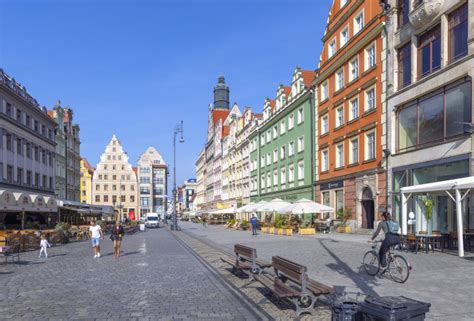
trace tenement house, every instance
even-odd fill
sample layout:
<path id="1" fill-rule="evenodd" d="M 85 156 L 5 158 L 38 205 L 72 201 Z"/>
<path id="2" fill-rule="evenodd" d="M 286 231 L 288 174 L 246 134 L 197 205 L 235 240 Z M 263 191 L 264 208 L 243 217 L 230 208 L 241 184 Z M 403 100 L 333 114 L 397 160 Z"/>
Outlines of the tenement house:
<path id="1" fill-rule="evenodd" d="M 385 59 L 384 12 L 378 1 L 358 1 L 334 0 L 330 10 L 324 37 L 318 75 L 314 83 L 317 93 L 317 120 L 318 180 L 316 184 L 316 201 L 335 208 L 337 216 L 350 215 L 349 224 L 352 228 L 372 229 L 379 216 L 375 214 L 386 208 L 386 177 L 384 167 L 383 141 L 385 114 L 385 74 L 386 63 Z"/>
<path id="2" fill-rule="evenodd" d="M 407 194 L 401 189 L 433 182 L 441 183 L 465 177 L 473 176 L 473 114 L 472 79 L 474 71 L 474 5 L 472 1 L 461 0 L 407 1 L 389 1 L 390 7 L 388 30 L 389 49 L 388 66 L 389 85 L 388 102 L 388 148 L 391 154 L 389 161 L 392 211 L 401 222 L 403 232 L 406 233 L 408 228 L 413 232 L 424 231 L 428 233 L 436 232 L 446 234 L 458 232 L 457 227 L 462 223 L 466 229 L 474 229 L 472 198 L 470 193 L 464 194 L 461 211 L 457 213 L 457 208 L 451 197 L 456 198 L 452 190 Z M 413 224 L 408 226 L 408 215 L 412 211 L 414 215 Z M 426 216 L 426 204 L 431 204 L 432 214 Z M 461 221 L 456 215 L 462 212 L 463 216 Z"/>
<path id="3" fill-rule="evenodd" d="M 40 106 L 36 100 L 27 92 L 26 88 L 0 69 L 0 228 L 7 226 L 17 228 L 27 228 L 52 226 L 56 221 L 57 204 L 54 193 L 55 183 L 54 161 L 55 155 L 55 122 L 49 117 L 45 108 Z"/>

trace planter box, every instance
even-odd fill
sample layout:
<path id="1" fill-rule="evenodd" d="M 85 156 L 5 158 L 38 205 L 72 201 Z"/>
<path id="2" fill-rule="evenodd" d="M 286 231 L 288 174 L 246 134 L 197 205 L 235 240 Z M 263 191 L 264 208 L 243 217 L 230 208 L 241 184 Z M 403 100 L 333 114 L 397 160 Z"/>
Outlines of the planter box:
<path id="1" fill-rule="evenodd" d="M 315 228 L 300 228 L 299 231 L 299 235 L 315 235 L 316 233 L 316 232 Z"/>
<path id="2" fill-rule="evenodd" d="M 345 233 L 351 233 L 352 231 L 351 227 L 345 227 Z"/>
<path id="3" fill-rule="evenodd" d="M 264 233 L 269 233 L 269 227 L 261 227 L 261 232 Z"/>
<path id="4" fill-rule="evenodd" d="M 335 230 L 340 233 L 345 233 L 346 229 L 345 227 L 339 227 Z"/>
<path id="5" fill-rule="evenodd" d="M 273 234 L 275 234 L 275 228 L 271 227 L 270 226 L 268 233 Z"/>

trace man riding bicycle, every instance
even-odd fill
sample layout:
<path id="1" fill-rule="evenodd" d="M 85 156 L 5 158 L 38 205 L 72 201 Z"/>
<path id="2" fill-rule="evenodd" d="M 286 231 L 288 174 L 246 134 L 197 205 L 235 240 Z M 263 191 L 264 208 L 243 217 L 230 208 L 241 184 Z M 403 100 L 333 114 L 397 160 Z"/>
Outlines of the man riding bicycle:
<path id="1" fill-rule="evenodd" d="M 385 237 L 381 245 L 379 252 L 379 257 L 380 263 L 382 267 L 382 273 L 386 271 L 387 266 L 386 253 L 389 251 L 390 247 L 396 245 L 400 243 L 399 226 L 398 222 L 392 220 L 390 213 L 386 212 L 381 213 L 382 219 L 372 237 L 370 242 L 373 242 L 378 236 L 381 230 L 383 230 Z"/>

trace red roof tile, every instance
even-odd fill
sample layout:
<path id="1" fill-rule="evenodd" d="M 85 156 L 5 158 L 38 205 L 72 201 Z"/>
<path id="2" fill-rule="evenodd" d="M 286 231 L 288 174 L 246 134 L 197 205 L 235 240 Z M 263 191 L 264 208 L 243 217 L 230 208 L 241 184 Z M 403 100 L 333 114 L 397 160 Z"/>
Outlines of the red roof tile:
<path id="1" fill-rule="evenodd" d="M 301 70 L 302 78 L 303 76 L 303 81 L 306 87 L 309 88 L 312 86 L 312 83 L 315 78 L 315 72 L 311 70 Z"/>
<path id="2" fill-rule="evenodd" d="M 269 101 L 270 103 L 271 109 L 274 110 L 276 102 L 274 99 L 270 99 Z"/>
<path id="3" fill-rule="evenodd" d="M 256 116 L 254 117 L 259 118 L 263 118 L 263 114 L 261 113 L 259 113 L 254 115 Z"/>
<path id="4" fill-rule="evenodd" d="M 94 171 L 95 170 L 90 164 L 86 158 L 82 158 L 83 164 L 84 162 L 84 167 L 92 174 Z"/>
<path id="5" fill-rule="evenodd" d="M 135 173 L 136 175 L 138 171 L 138 168 L 136 167 L 132 167 L 132 169 Z"/>
<path id="6" fill-rule="evenodd" d="M 284 92 L 287 99 L 288 98 L 291 92 L 291 87 L 286 86 L 282 88 L 284 88 Z"/>
<path id="7" fill-rule="evenodd" d="M 223 120 L 227 117 L 230 112 L 230 110 L 214 110 L 212 111 L 213 121 L 215 125 L 219 120 Z"/>
<path id="8" fill-rule="evenodd" d="M 229 135 L 230 131 L 230 127 L 228 125 L 224 125 L 226 126 L 223 126 L 223 137 L 225 137 Z"/>

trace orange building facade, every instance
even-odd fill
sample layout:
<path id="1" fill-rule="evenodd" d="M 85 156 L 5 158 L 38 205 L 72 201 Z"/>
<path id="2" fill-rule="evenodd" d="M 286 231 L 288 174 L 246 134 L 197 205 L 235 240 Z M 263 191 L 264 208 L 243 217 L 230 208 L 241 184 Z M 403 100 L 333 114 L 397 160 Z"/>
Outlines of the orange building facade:
<path id="1" fill-rule="evenodd" d="M 316 95 L 317 179 L 315 190 L 316 201 L 335 208 L 336 216 L 346 213 L 352 215 L 348 222 L 351 227 L 372 229 L 379 218 L 378 213 L 386 208 L 386 182 L 384 149 L 385 141 L 385 77 L 386 63 L 385 58 L 384 15 L 378 1 L 335 0 L 330 10 L 324 38 L 318 75 L 314 82 Z"/>

